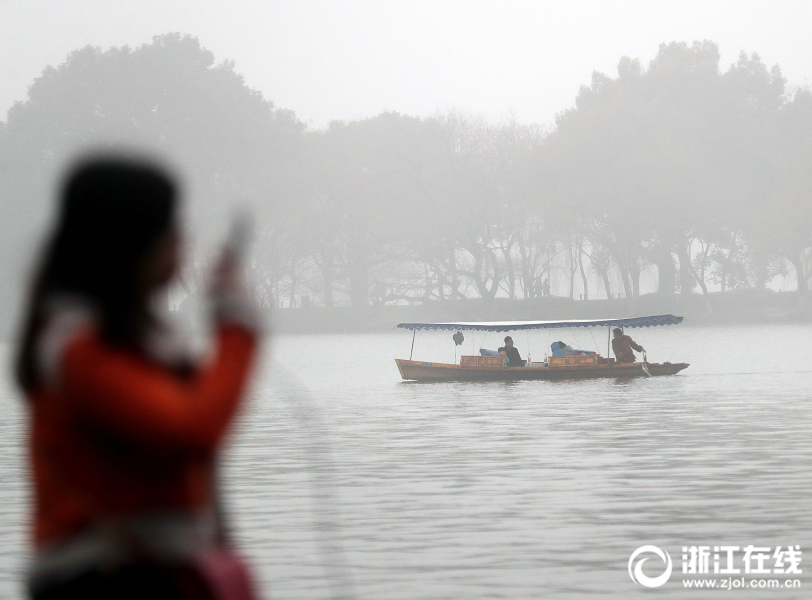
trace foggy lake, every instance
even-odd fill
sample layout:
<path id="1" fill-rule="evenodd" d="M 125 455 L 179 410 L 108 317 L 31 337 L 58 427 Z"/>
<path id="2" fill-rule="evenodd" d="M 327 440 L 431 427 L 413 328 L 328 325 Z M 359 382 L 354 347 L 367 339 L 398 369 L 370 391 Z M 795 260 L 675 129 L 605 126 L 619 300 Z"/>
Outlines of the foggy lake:
<path id="1" fill-rule="evenodd" d="M 82 541 L 84 525 L 33 541 L 27 407 L 19 387 L 34 393 L 47 305 L 65 293 L 107 311 L 96 324 L 104 342 L 140 345 L 152 309 L 177 319 L 193 337 L 209 329 L 220 275 L 246 284 L 242 318 L 257 311 L 273 324 L 241 411 L 218 458 L 220 498 L 237 549 L 247 557 L 263 598 L 302 599 L 704 599 L 699 582 L 725 583 L 742 598 L 809 598 L 812 544 L 812 114 L 812 2 L 653 2 L 638 0 L 551 2 L 474 0 L 230 3 L 0 0 L 0 282 L 0 599 L 21 600 L 32 553 L 45 565 L 47 544 Z M 558 381 L 418 383 L 402 381 L 393 359 L 411 357 L 412 331 L 393 329 L 397 323 L 630 318 L 670 314 L 686 317 L 683 325 L 627 330 L 652 362 L 691 363 L 674 376 Z M 139 220 L 122 217 L 106 191 L 92 210 L 68 220 L 68 173 L 84 159 L 108 155 L 157 170 L 176 182 L 179 202 L 135 257 L 125 231 Z M 421 331 L 414 337 L 414 360 L 448 363 L 502 345 L 504 334 L 467 331 L 460 347 L 449 332 Z M 606 328 L 512 332 L 521 357 L 542 361 L 555 341 L 608 355 Z M 40 484 L 39 497 L 59 516 L 82 503 L 93 526 L 106 524 L 92 494 L 72 503 Z M 11 361 L 29 307 L 31 361 L 23 351 L 21 387 L 12 382 Z M 159 497 L 153 480 L 142 484 L 116 466 L 109 471 L 126 485 Z M 43 586 L 76 573 L 59 564 L 42 570 Z M 199 503 L 189 502 L 179 521 L 203 529 Z M 124 420 L 149 446 L 159 434 L 127 415 Z M 212 464 L 184 447 L 201 477 L 210 482 Z M 178 382 L 193 370 L 181 360 L 163 366 Z M 161 521 L 177 504 L 152 505 L 145 520 Z M 76 456 L 106 494 L 109 479 Z M 131 272 L 110 250 L 119 241 L 132 261 Z M 206 548 L 196 542 L 183 560 L 190 568 Z M 216 255 L 240 260 L 228 269 L 214 268 Z M 73 260 L 57 241 L 87 250 Z M 47 443 L 35 456 L 64 458 Z M 208 482 L 195 487 L 211 510 Z M 194 406 L 191 429 L 207 423 Z M 60 235 L 66 222 L 88 228 Z M 166 484 L 189 484 L 193 477 L 172 477 Z M 117 339 L 112 324 L 134 335 Z"/>
<path id="2" fill-rule="evenodd" d="M 270 339 L 249 400 L 232 435 L 223 470 L 224 501 L 237 539 L 254 566 L 263 589 L 276 600 L 335 597 L 343 593 L 356 598 L 649 598 L 649 591 L 631 582 L 626 566 L 634 549 L 651 543 L 669 552 L 674 561 L 674 575 L 656 594 L 659 598 L 701 598 L 702 591 L 683 589 L 680 557 L 684 546 L 812 547 L 809 491 L 812 487 L 812 377 L 808 361 L 812 324 L 799 325 L 681 326 L 629 330 L 653 361 L 689 362 L 691 366 L 679 375 L 646 379 L 547 382 L 415 384 L 401 381 L 393 359 L 408 357 L 412 332 L 342 335 L 280 336 Z M 24 408 L 4 378 L 0 406 L 0 597 L 19 599 L 21 572 L 28 556 Z M 605 329 L 514 334 L 519 352 L 541 358 L 553 336 L 579 347 L 605 349 Z M 452 362 L 455 350 L 450 332 L 418 332 L 414 358 Z M 463 352 L 498 346 L 499 334 L 466 333 Z M 811 584 L 804 559 L 801 590 L 781 590 L 768 597 L 795 600 Z M 764 592 L 738 590 L 740 597 L 765 598 Z"/>

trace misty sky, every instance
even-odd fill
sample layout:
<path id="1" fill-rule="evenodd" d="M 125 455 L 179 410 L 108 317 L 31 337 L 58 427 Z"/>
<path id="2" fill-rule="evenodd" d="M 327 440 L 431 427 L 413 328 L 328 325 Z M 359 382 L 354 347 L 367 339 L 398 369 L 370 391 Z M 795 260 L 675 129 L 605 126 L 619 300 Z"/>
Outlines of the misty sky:
<path id="1" fill-rule="evenodd" d="M 613 75 L 620 56 L 639 57 L 645 65 L 654 57 L 660 42 L 711 39 L 720 45 L 723 69 L 736 59 L 740 51 L 757 52 L 768 65 L 779 63 L 791 87 L 809 85 L 812 76 L 812 3 L 807 1 L 685 0 L 667 2 L 651 0 L 585 1 L 362 1 L 358 0 L 262 2 L 239 0 L 218 3 L 187 0 L 0 0 L 0 112 L 3 116 L 14 101 L 24 100 L 29 86 L 46 65 L 59 65 L 70 51 L 86 45 L 138 45 L 169 31 L 193 34 L 220 60 L 232 59 L 250 87 L 259 89 L 278 106 L 295 110 L 300 119 L 320 128 L 332 119 L 357 119 L 392 110 L 421 117 L 454 108 L 496 119 L 512 115 L 522 122 L 550 123 L 556 113 L 571 106 L 580 85 L 588 83 L 594 69 Z"/>

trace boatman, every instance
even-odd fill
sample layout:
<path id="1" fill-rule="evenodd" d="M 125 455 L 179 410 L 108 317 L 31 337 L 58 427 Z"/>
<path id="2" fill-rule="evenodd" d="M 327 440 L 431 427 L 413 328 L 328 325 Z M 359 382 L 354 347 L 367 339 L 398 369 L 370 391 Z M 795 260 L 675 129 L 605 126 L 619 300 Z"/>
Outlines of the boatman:
<path id="1" fill-rule="evenodd" d="M 520 356 L 518 350 L 514 347 L 511 335 L 504 338 L 505 346 L 499 349 L 500 354 L 503 350 L 507 358 L 507 367 L 525 367 L 525 361 Z"/>
<path id="2" fill-rule="evenodd" d="M 614 328 L 613 333 L 612 347 L 616 358 L 616 363 L 634 363 L 636 360 L 633 350 L 639 352 L 644 352 L 644 348 L 633 341 L 631 337 L 623 334 L 623 331 L 619 328 Z"/>

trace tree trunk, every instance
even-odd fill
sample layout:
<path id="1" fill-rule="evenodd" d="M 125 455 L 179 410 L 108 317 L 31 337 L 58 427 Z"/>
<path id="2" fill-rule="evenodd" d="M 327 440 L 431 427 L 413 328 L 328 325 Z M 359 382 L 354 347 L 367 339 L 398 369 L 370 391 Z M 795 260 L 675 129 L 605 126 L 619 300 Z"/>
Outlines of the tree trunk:
<path id="1" fill-rule="evenodd" d="M 608 271 L 609 269 L 603 268 L 598 269 L 599 273 L 604 285 L 607 299 L 611 299 L 612 297 L 610 282 Z"/>
<path id="2" fill-rule="evenodd" d="M 690 254 L 686 246 L 682 245 L 679 245 L 677 254 L 680 266 L 679 271 L 680 293 L 683 295 L 688 295 L 692 293 L 694 285 L 695 279 L 692 272 Z"/>
<path id="3" fill-rule="evenodd" d="M 509 296 L 511 300 L 516 299 L 515 292 L 515 274 L 512 259 L 510 253 L 510 248 L 513 246 L 511 241 L 507 245 L 502 247 L 502 253 L 504 257 L 506 266 L 509 289 Z"/>
<path id="4" fill-rule="evenodd" d="M 806 271 L 802 253 L 798 252 L 794 257 L 788 257 L 796 272 L 797 286 L 797 290 L 799 294 L 806 294 L 808 291 L 808 275 Z"/>
<path id="5" fill-rule="evenodd" d="M 492 249 L 484 245 L 484 243 L 464 247 L 466 251 L 474 257 L 474 266 L 472 270 L 461 272 L 465 275 L 472 281 L 480 296 L 484 300 L 491 300 L 495 297 L 501 278 L 496 258 Z M 488 271 L 492 265 L 492 273 Z"/>
<path id="6" fill-rule="evenodd" d="M 501 282 L 502 278 L 497 259 L 493 250 L 489 246 L 486 250 L 486 256 L 487 260 L 483 263 L 486 269 L 489 262 L 492 267 L 492 277 L 490 277 L 491 283 L 490 289 L 487 287 L 487 283 L 490 273 L 483 273 L 482 279 L 485 291 L 487 292 L 487 299 L 492 300 L 494 299 L 499 288 L 499 283 Z"/>
<path id="7" fill-rule="evenodd" d="M 530 264 L 530 258 L 527 251 L 526 245 L 523 240 L 520 240 L 518 247 L 521 269 L 521 282 L 523 290 L 523 298 L 527 299 L 536 298 L 536 282 L 533 276 Z"/>
<path id="8" fill-rule="evenodd" d="M 625 262 L 619 262 L 618 265 L 621 275 L 621 280 L 624 290 L 624 295 L 628 298 L 632 296 L 631 281 L 631 277 L 629 271 Z"/>
<path id="9" fill-rule="evenodd" d="M 292 308 L 296 306 L 296 301 L 295 297 L 298 280 L 296 274 L 296 269 L 294 263 L 291 268 L 291 275 L 290 273 L 291 280 L 291 284 L 289 294 L 289 307 Z"/>
<path id="10" fill-rule="evenodd" d="M 449 257 L 449 269 L 448 271 L 450 287 L 450 299 L 457 299 L 459 295 L 459 283 L 456 264 L 456 249 L 452 244 Z"/>
<path id="11" fill-rule="evenodd" d="M 710 244 L 706 244 L 700 240 L 701 251 L 698 258 L 699 262 L 699 266 L 698 270 L 692 267 L 692 273 L 695 280 L 700 287 L 704 296 L 708 295 L 707 286 L 705 279 L 706 265 Z M 689 246 L 689 256 L 692 242 Z"/>
<path id="12" fill-rule="evenodd" d="M 583 253 L 584 255 L 582 240 L 579 240 L 578 247 L 578 265 L 583 285 L 583 300 L 589 300 L 588 287 L 588 282 L 587 278 L 583 264 Z"/>
<path id="13" fill-rule="evenodd" d="M 720 283 L 720 290 L 722 293 L 726 292 L 727 275 L 730 259 L 733 253 L 731 249 L 725 257 L 725 261 L 721 264 Z"/>
<path id="14" fill-rule="evenodd" d="M 446 274 L 435 262 L 435 269 L 437 273 L 437 285 L 438 301 L 442 301 L 445 300 Z"/>
<path id="15" fill-rule="evenodd" d="M 334 303 L 333 296 L 333 288 L 334 284 L 333 271 L 333 260 L 331 254 L 323 254 L 321 267 L 324 301 L 326 307 L 332 307 Z"/>
<path id="16" fill-rule="evenodd" d="M 639 266 L 635 263 L 630 268 L 630 273 L 632 277 L 632 297 L 639 297 L 640 293 L 640 280 L 641 270 Z"/>

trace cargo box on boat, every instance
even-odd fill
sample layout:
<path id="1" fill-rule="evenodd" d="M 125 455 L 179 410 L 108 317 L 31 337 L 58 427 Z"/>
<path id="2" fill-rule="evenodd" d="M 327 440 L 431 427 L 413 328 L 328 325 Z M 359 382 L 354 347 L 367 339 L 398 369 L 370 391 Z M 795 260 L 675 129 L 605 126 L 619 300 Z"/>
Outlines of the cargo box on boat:
<path id="1" fill-rule="evenodd" d="M 598 365 L 599 356 L 596 353 L 591 355 L 556 356 L 552 356 L 548 358 L 548 365 L 551 367 L 579 366 L 592 365 Z"/>
<path id="2" fill-rule="evenodd" d="M 460 366 L 464 368 L 473 368 L 477 367 L 482 368 L 503 368 L 505 365 L 505 357 L 501 356 L 483 356 L 465 355 L 461 357 Z"/>

